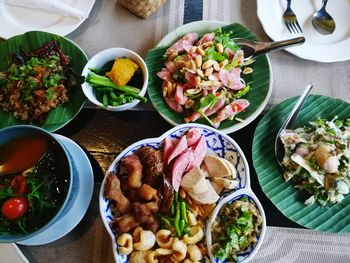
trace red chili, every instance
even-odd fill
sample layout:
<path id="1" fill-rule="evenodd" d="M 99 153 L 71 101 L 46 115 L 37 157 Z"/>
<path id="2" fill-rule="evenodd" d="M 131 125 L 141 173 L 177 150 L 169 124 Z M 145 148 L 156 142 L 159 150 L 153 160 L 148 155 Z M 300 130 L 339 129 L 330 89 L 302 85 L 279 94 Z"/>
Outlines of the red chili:
<path id="1" fill-rule="evenodd" d="M 25 193 L 26 191 L 26 181 L 24 176 L 20 175 L 18 175 L 13 178 L 11 182 L 11 186 L 14 193 L 20 195 Z"/>

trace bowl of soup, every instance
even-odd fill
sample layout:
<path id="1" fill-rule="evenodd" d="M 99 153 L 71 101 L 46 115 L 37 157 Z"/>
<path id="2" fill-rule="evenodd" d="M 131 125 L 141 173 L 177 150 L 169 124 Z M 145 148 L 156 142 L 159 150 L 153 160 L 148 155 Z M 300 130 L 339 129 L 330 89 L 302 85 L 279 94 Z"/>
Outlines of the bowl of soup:
<path id="1" fill-rule="evenodd" d="M 61 142 L 48 132 L 38 127 L 27 125 L 18 125 L 0 130 L 0 242 L 16 242 L 30 238 L 50 227 L 55 222 L 69 209 L 74 191 L 74 165 L 68 151 L 65 148 Z"/>

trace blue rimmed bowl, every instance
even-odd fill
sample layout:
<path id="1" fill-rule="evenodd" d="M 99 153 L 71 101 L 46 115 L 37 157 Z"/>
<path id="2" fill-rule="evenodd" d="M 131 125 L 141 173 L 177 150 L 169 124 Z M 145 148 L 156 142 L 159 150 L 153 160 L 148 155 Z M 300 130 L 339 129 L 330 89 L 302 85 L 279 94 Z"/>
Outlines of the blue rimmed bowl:
<path id="1" fill-rule="evenodd" d="M 28 125 L 18 125 L 0 129 L 0 146 L 12 140 L 28 136 L 42 136 L 54 144 L 57 149 L 57 154 L 62 158 L 62 162 L 64 173 L 59 175 L 63 177 L 61 181 L 62 185 L 66 190 L 60 192 L 61 201 L 57 208 L 57 211 L 47 218 L 46 222 L 41 226 L 36 229 L 25 234 L 6 234 L 0 235 L 0 243 L 9 243 L 22 241 L 33 237 L 38 234 L 43 232 L 60 219 L 70 208 L 73 201 L 77 184 L 77 179 L 75 173 L 75 167 L 71 156 L 63 144 L 51 133 L 39 127 Z"/>
<path id="2" fill-rule="evenodd" d="M 237 177 L 239 181 L 238 189 L 250 189 L 249 166 L 244 154 L 236 142 L 229 136 L 211 127 L 200 124 L 190 123 L 192 124 L 182 124 L 171 129 L 159 137 L 157 138 L 144 139 L 131 145 L 121 152 L 112 163 L 106 173 L 107 176 L 110 172 L 114 172 L 118 174 L 121 168 L 121 160 L 127 156 L 133 154 L 141 147 L 148 146 L 157 149 L 161 148 L 163 142 L 166 137 L 175 138 L 179 138 L 192 128 L 199 128 L 206 139 L 207 149 L 208 153 L 217 155 L 230 161 L 235 167 L 237 171 Z M 116 262 L 123 263 L 129 262 L 126 256 L 118 253 L 118 247 L 116 242 L 117 234 L 113 232 L 110 224 L 114 217 L 110 207 L 110 202 L 104 196 L 104 192 L 106 180 L 105 178 L 102 183 L 99 195 L 99 200 L 100 212 L 104 225 L 112 240 L 112 248 Z M 232 190 L 227 192 L 221 196 L 220 200 L 233 193 L 238 190 Z"/>
<path id="3" fill-rule="evenodd" d="M 228 195 L 224 198 L 219 201 L 207 222 L 206 231 L 206 243 L 208 252 L 211 262 L 215 262 L 218 263 L 222 262 L 215 257 L 212 253 L 212 226 L 216 219 L 218 214 L 223 206 L 227 204 L 230 204 L 234 202 L 243 197 L 247 198 L 249 203 L 253 204 L 259 212 L 262 219 L 262 223 L 258 230 L 257 237 L 257 242 L 251 245 L 244 251 L 237 254 L 238 262 L 242 263 L 247 262 L 253 258 L 258 251 L 263 241 L 265 235 L 266 229 L 266 219 L 264 210 L 260 202 L 253 192 L 252 192 L 250 188 L 242 188 Z"/>

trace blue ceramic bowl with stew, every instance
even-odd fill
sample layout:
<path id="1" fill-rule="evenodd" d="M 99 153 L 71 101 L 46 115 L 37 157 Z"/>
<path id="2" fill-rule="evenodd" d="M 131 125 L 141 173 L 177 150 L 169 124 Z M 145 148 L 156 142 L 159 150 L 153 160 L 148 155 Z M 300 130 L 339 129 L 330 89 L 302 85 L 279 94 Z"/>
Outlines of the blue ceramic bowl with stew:
<path id="1" fill-rule="evenodd" d="M 0 130 L 0 242 L 18 242 L 32 237 L 44 231 L 61 217 L 69 208 L 72 202 L 76 180 L 73 175 L 74 165 L 68 152 L 60 141 L 55 138 L 52 134 L 38 127 L 27 125 L 18 125 Z"/>

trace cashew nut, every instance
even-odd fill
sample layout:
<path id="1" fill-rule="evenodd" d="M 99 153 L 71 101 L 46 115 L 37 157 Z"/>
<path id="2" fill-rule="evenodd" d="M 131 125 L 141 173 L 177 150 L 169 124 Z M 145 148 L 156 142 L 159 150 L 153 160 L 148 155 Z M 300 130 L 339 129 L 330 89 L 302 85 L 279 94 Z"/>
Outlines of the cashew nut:
<path id="1" fill-rule="evenodd" d="M 203 239 L 204 233 L 203 228 L 197 225 L 192 227 L 191 228 L 190 230 L 191 236 L 187 235 L 189 234 L 184 235 L 183 240 L 184 240 L 186 244 L 195 244 L 201 240 Z"/>
<path id="2" fill-rule="evenodd" d="M 186 257 L 187 252 L 187 248 L 186 244 L 182 241 L 175 238 L 175 239 L 172 245 L 172 249 L 173 253 L 172 258 L 175 262 L 179 262 L 185 259 Z"/>
<path id="3" fill-rule="evenodd" d="M 171 231 L 166 229 L 160 229 L 156 234 L 156 241 L 159 246 L 159 247 L 164 248 L 171 248 L 173 240 L 173 238 L 171 236 Z"/>
<path id="4" fill-rule="evenodd" d="M 135 242 L 134 244 L 134 248 L 137 250 L 143 251 L 151 249 L 154 245 L 155 243 L 155 236 L 152 231 L 146 230 L 142 230 L 139 234 L 139 242 Z M 137 238 L 136 239 L 137 241 Z"/>
<path id="5" fill-rule="evenodd" d="M 200 261 L 202 258 L 202 254 L 200 250 L 197 245 L 189 245 L 188 248 L 188 253 L 190 257 L 191 260 L 194 261 Z"/>
<path id="6" fill-rule="evenodd" d="M 125 233 L 121 235 L 120 235 L 117 240 L 117 244 L 119 245 L 118 250 L 121 253 L 127 255 L 131 254 L 131 253 L 133 250 L 133 240 L 131 234 Z"/>

